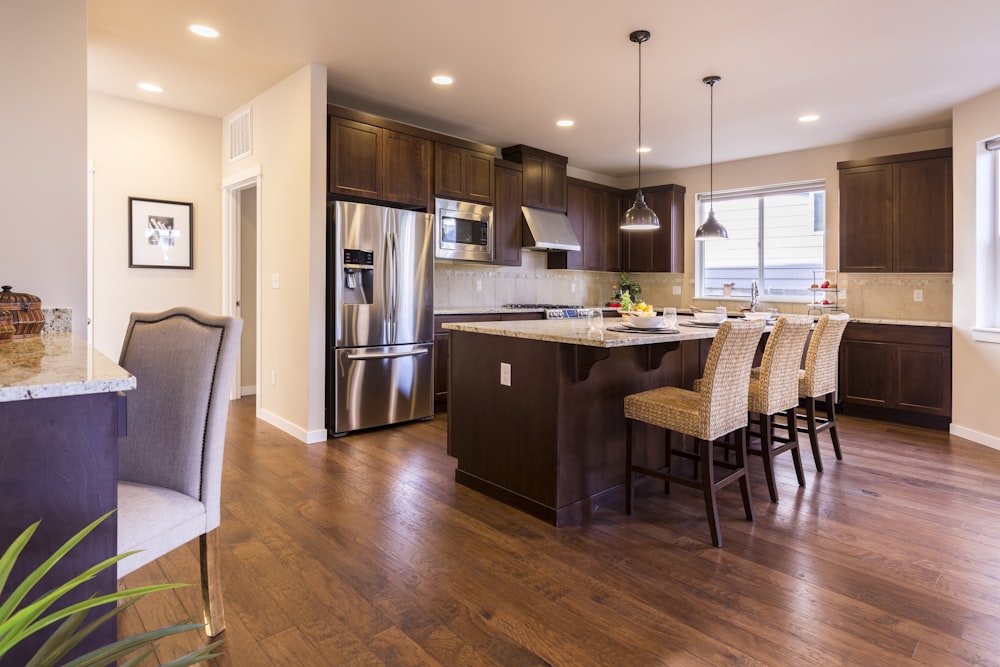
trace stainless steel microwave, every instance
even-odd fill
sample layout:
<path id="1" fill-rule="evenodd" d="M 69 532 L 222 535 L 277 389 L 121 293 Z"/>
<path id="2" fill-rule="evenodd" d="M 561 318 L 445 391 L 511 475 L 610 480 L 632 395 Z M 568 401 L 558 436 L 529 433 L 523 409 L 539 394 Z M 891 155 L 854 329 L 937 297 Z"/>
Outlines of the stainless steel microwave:
<path id="1" fill-rule="evenodd" d="M 494 242 L 493 215 L 493 206 L 437 198 L 435 202 L 435 257 L 439 259 L 467 261 L 492 262 Z"/>

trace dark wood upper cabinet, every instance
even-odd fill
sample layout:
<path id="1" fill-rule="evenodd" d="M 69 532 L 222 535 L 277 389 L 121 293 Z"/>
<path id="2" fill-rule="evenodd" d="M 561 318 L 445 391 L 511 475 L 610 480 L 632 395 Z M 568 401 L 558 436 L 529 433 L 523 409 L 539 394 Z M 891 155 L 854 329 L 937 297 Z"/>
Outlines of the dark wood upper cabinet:
<path id="1" fill-rule="evenodd" d="M 522 204 L 526 206 L 558 211 L 566 212 L 568 196 L 567 183 L 567 172 L 568 158 L 523 145 L 517 145 L 502 149 L 503 158 L 521 164 L 523 168 L 523 189 Z"/>
<path id="2" fill-rule="evenodd" d="M 383 136 L 383 146 L 381 167 L 384 200 L 424 207 L 430 211 L 430 179 L 432 152 L 431 142 L 426 139 L 391 130 L 385 128 Z"/>
<path id="3" fill-rule="evenodd" d="M 953 268 L 952 173 L 952 152 L 951 148 L 837 163 L 840 175 L 840 270 L 844 272 L 951 272 Z"/>
<path id="4" fill-rule="evenodd" d="M 643 188 L 646 203 L 657 215 L 660 222 L 660 229 L 645 231 L 620 231 L 621 245 L 621 270 L 631 272 L 684 272 L 684 196 L 687 188 L 674 184 Z M 631 206 L 635 198 L 635 190 L 626 193 L 622 206 L 627 208 Z"/>
<path id="5" fill-rule="evenodd" d="M 479 203 L 494 204 L 494 155 L 440 142 L 435 142 L 435 192 L 437 196 Z"/>
<path id="6" fill-rule="evenodd" d="M 440 187 L 446 197 L 492 204 L 494 147 L 447 136 L 362 112 L 328 104 L 328 193 L 349 199 L 394 205 L 434 212 L 434 194 Z"/>
<path id="7" fill-rule="evenodd" d="M 581 244 L 581 251 L 551 252 L 548 256 L 548 268 L 561 268 L 604 271 L 620 271 L 619 223 L 622 192 L 618 189 L 571 178 L 568 181 L 568 219 Z"/>
<path id="8" fill-rule="evenodd" d="M 382 142 L 382 128 L 334 116 L 328 116 L 328 137 L 329 141 L 328 160 L 329 192 L 364 198 L 378 199 L 381 192 L 381 171 L 379 167 Z"/>
<path id="9" fill-rule="evenodd" d="M 494 166 L 494 238 L 494 264 L 513 266 L 521 266 L 522 229 L 521 199 L 522 195 L 522 172 L 520 164 L 497 160 Z"/>
<path id="10" fill-rule="evenodd" d="M 336 116 L 328 116 L 329 136 L 328 157 L 329 192 L 350 197 L 397 203 L 427 209 L 431 198 L 430 177 L 432 154 L 432 143 L 426 139 L 374 125 Z"/>

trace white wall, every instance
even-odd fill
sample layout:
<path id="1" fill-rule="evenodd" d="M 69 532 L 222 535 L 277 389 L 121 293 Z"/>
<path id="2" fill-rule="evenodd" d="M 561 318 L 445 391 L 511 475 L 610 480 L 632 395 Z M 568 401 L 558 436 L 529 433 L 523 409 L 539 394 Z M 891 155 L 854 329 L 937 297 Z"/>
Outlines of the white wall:
<path id="1" fill-rule="evenodd" d="M 327 439 L 324 424 L 325 380 L 325 276 L 326 254 L 325 229 L 326 171 L 326 69 L 310 64 L 252 100 L 253 155 L 233 163 L 223 160 L 223 178 L 260 166 L 260 225 L 259 339 L 261 383 L 257 393 L 258 417 L 309 443 Z M 274 275 L 278 278 L 279 288 L 271 287 Z"/>
<path id="2" fill-rule="evenodd" d="M 87 28 L 86 3 L 66 0 L 38 0 L 30 2 L 3 2 L 0 6 L 0 120 L 0 196 L 4 206 L 0 218 L 0 234 L 4 250 L 0 266 L 0 283 L 12 285 L 15 291 L 37 295 L 45 306 L 73 308 L 73 332 L 86 337 L 87 195 L 86 188 L 87 146 L 86 43 Z"/>
<path id="3" fill-rule="evenodd" d="M 987 184 L 977 182 L 977 145 L 984 140 L 1000 136 L 1000 88 L 987 94 L 955 107 L 953 111 L 955 200 L 954 205 L 954 249 L 955 255 L 953 328 L 953 403 L 952 432 L 975 441 L 1000 449 L 1000 422 L 996 418 L 998 389 L 1000 385 L 1000 344 L 973 341 L 971 328 L 976 325 L 976 299 L 990 298 L 992 290 L 982 293 L 976 279 L 977 271 L 984 269 L 977 245 L 977 223 L 988 211 L 976 209 L 977 196 Z"/>
<path id="4" fill-rule="evenodd" d="M 221 310 L 221 160 L 217 148 L 222 139 L 219 119 L 97 94 L 89 94 L 88 151 L 94 166 L 94 346 L 113 359 L 117 359 L 130 313 L 156 311 L 182 305 L 220 314 Z M 194 270 L 128 268 L 128 200 L 129 196 L 193 203 Z"/>

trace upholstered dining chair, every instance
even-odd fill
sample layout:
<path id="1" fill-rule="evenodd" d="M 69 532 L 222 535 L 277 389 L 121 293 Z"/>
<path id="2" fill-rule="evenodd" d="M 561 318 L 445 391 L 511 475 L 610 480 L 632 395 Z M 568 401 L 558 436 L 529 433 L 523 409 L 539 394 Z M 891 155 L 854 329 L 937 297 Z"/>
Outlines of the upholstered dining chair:
<path id="1" fill-rule="evenodd" d="M 799 432 L 808 432 L 816 469 L 821 472 L 823 468 L 819 449 L 818 434 L 825 430 L 829 430 L 836 458 L 842 461 L 842 455 L 836 426 L 835 402 L 837 387 L 837 374 L 840 343 L 850 317 L 847 313 L 821 315 L 814 329 L 806 354 L 805 367 L 800 371 L 798 387 L 799 397 L 805 401 L 805 427 L 798 427 Z M 824 398 L 826 417 L 819 417 L 816 413 L 816 400 L 819 396 Z"/>
<path id="2" fill-rule="evenodd" d="M 713 544 L 721 548 L 722 542 L 716 496 L 719 489 L 735 481 L 739 482 L 746 518 L 753 522 L 754 516 L 746 470 L 746 441 L 744 432 L 748 421 L 748 387 L 752 362 L 765 325 L 763 319 L 743 322 L 725 322 L 721 324 L 709 351 L 698 391 L 666 386 L 626 396 L 624 400 L 626 423 L 626 512 L 631 515 L 634 502 L 636 473 L 664 480 L 666 492 L 672 482 L 702 490 Z M 633 424 L 636 420 L 665 429 L 665 466 L 656 468 L 635 464 L 633 460 Z M 734 463 L 715 459 L 713 443 L 716 439 L 736 431 L 736 454 Z M 692 477 L 671 472 L 671 455 L 693 460 L 696 464 Z M 672 447 L 671 433 L 676 432 L 694 437 L 696 445 L 694 453 Z M 717 480 L 716 466 L 728 470 L 728 474 Z"/>
<path id="3" fill-rule="evenodd" d="M 751 370 L 748 395 L 748 409 L 758 423 L 759 448 L 748 446 L 748 453 L 761 456 L 771 502 L 779 502 L 774 467 L 774 457 L 787 451 L 791 452 L 794 468 L 799 486 L 805 487 L 805 481 L 796 428 L 787 429 L 787 437 L 776 435 L 774 427 L 774 415 L 784 413 L 787 424 L 796 424 L 796 411 L 799 401 L 799 376 L 803 351 L 814 320 L 810 317 L 798 317 L 780 316 L 776 321 L 769 335 L 762 357 L 760 366 Z"/>
<path id="4" fill-rule="evenodd" d="M 137 378 L 137 387 L 127 395 L 127 434 L 118 441 L 118 552 L 140 551 L 118 562 L 118 579 L 197 537 L 200 549 L 201 585 L 207 634 L 214 637 L 225 628 L 220 572 L 219 541 L 221 479 L 226 423 L 242 320 L 213 315 L 180 306 L 160 313 L 132 313 L 118 363 Z"/>

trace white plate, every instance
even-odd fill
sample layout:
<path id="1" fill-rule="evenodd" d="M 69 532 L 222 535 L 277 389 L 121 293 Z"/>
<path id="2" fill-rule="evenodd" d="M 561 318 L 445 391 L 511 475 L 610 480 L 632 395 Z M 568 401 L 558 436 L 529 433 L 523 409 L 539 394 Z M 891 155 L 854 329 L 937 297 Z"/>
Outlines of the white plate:
<path id="1" fill-rule="evenodd" d="M 777 317 L 777 314 L 770 312 L 743 312 L 742 315 L 745 319 L 749 320 L 762 319 L 768 321 Z"/>
<path id="2" fill-rule="evenodd" d="M 636 329 L 649 329 L 666 328 L 666 319 L 662 316 L 641 316 L 622 314 L 622 320 L 624 325 Z"/>

